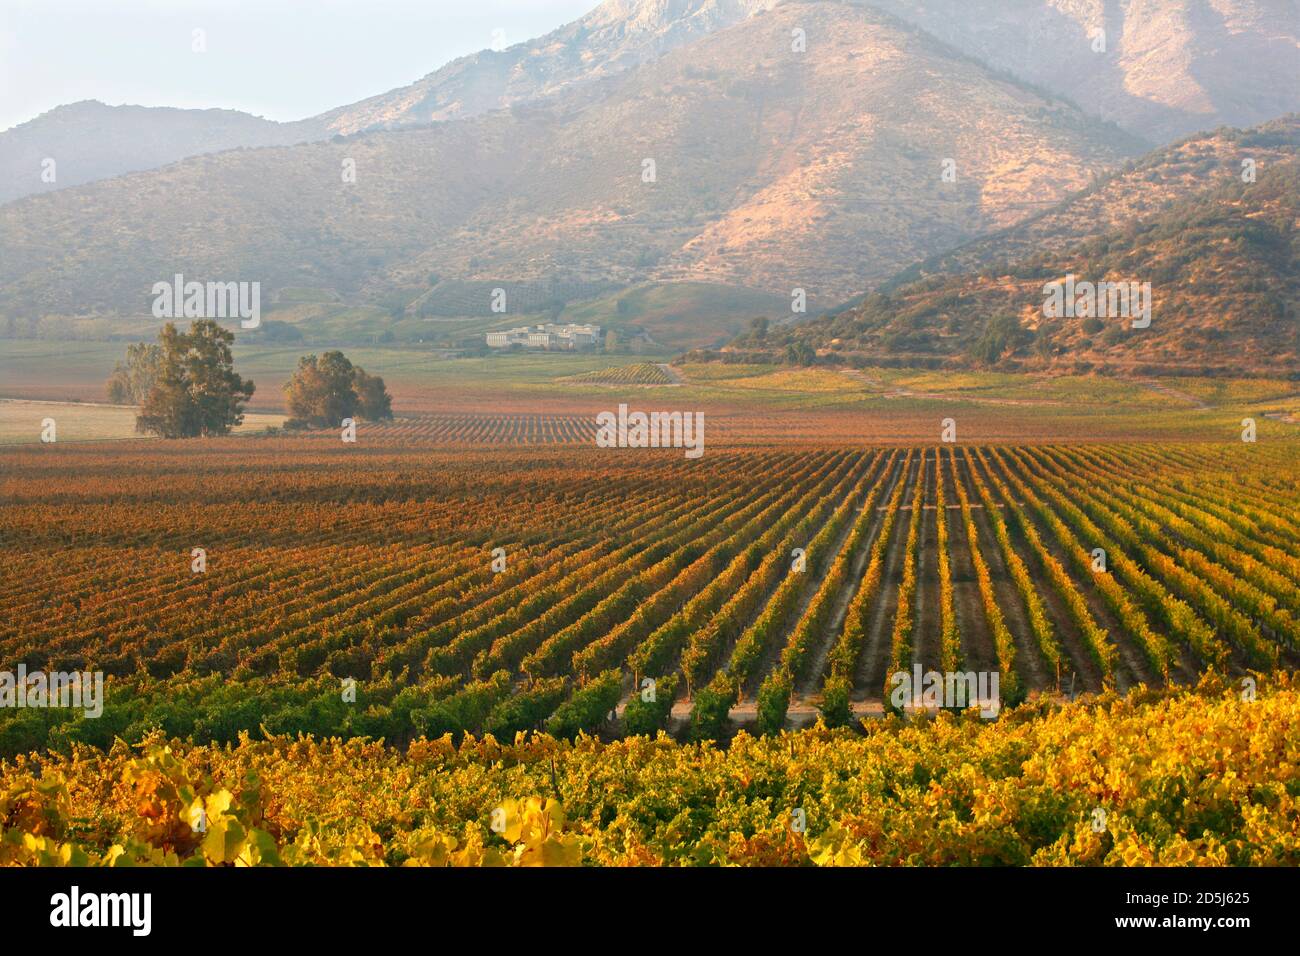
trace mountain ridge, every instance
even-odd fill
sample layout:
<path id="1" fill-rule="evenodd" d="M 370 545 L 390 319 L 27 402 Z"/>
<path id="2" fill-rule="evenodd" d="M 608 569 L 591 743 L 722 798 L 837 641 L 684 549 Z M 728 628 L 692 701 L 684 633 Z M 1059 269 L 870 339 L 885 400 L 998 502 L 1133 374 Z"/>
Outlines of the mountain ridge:
<path id="1" fill-rule="evenodd" d="M 232 149 L 290 145 L 365 132 L 468 118 L 553 96 L 562 91 L 607 78 L 719 28 L 774 6 L 779 0 L 606 0 L 577 20 L 501 51 L 485 50 L 456 58 L 413 82 L 294 122 L 276 122 L 236 110 L 214 109 L 193 110 L 129 105 L 112 106 L 91 100 L 60 106 L 0 134 L 0 202 L 169 164 L 188 157 Z M 73 172 L 52 183 L 41 181 L 41 161 L 51 156 Z M 205 121 L 210 125 L 206 138 L 184 134 Z M 108 114 L 129 125 L 123 135 L 104 120 Z M 78 121 L 77 142 L 68 141 L 66 125 Z M 150 126 L 137 122 L 143 115 L 154 118 Z M 83 108 L 89 104 L 100 108 L 89 116 Z"/>
<path id="2" fill-rule="evenodd" d="M 1224 125 L 1247 126 L 1300 108 L 1300 42 L 1296 35 L 1297 11 L 1291 0 L 1144 0 L 853 0 L 855 5 L 891 14 L 993 68 L 1094 111 L 1152 144 L 1169 142 L 1195 130 Z M 786 0 L 606 0 L 577 20 L 499 51 L 484 50 L 455 59 L 408 84 L 286 124 L 228 110 L 188 110 L 183 120 L 161 107 L 104 107 L 109 110 L 152 110 L 156 121 L 121 138 L 95 118 L 86 118 L 72 136 L 61 126 L 76 113 L 63 106 L 0 134 L 0 204 L 30 194 L 165 165 L 186 157 L 235 148 L 257 148 L 478 116 L 491 111 L 538 102 L 609 79 L 728 26 L 771 11 Z M 64 164 L 57 183 L 42 182 L 40 162 L 48 157 Z M 1107 29 L 1110 45 L 1103 56 L 1091 51 L 1090 30 Z M 202 134 L 184 129 L 207 121 L 212 127 Z"/>
<path id="3" fill-rule="evenodd" d="M 0 241 L 18 251 L 0 264 L 0 311 L 76 315 L 118 312 L 139 315 L 153 281 L 177 273 L 265 281 L 267 298 L 283 287 L 318 287 L 374 302 L 402 291 L 424 296 L 430 275 L 481 284 L 485 319 L 492 288 L 541 281 L 567 286 L 712 283 L 831 302 L 871 286 L 921 258 L 1022 218 L 1037 204 L 1061 199 L 1138 148 L 1115 129 L 1098 125 L 1069 105 L 986 69 L 896 18 L 847 3 L 784 3 L 609 79 L 598 97 L 579 88 L 547 100 L 462 120 L 343 137 L 320 143 L 216 154 L 0 207 Z M 807 30 L 808 52 L 791 48 L 795 28 Z M 340 183 L 340 165 L 355 162 L 356 183 Z M 955 182 L 943 182 L 946 158 L 960 170 Z M 643 181 L 647 159 L 656 163 L 654 181 Z"/>
<path id="4" fill-rule="evenodd" d="M 1159 146 L 1198 131 L 1223 126 L 1251 126 L 1300 109 L 1300 8 L 1291 0 L 954 0 L 868 0 L 986 63 L 1070 98 L 1089 112 L 1112 121 Z"/>
<path id="5" fill-rule="evenodd" d="M 312 117 L 312 121 L 324 124 L 330 132 L 347 134 L 470 117 L 551 96 L 574 85 L 609 76 L 656 58 L 664 52 L 776 6 L 781 0 L 606 0 L 587 14 L 540 37 L 518 43 L 500 51 L 484 50 L 455 59 L 415 82 Z"/>
<path id="6" fill-rule="evenodd" d="M 190 157 L 240 148 L 287 145 L 317 137 L 307 123 L 279 123 L 236 110 L 214 108 L 201 110 L 130 105 L 112 106 L 97 100 L 85 100 L 60 106 L 0 134 L 0 203 L 135 172 L 153 169 Z M 53 181 L 47 181 L 46 160 L 54 160 Z M 86 151 L 77 142 L 92 139 L 95 149 Z"/>

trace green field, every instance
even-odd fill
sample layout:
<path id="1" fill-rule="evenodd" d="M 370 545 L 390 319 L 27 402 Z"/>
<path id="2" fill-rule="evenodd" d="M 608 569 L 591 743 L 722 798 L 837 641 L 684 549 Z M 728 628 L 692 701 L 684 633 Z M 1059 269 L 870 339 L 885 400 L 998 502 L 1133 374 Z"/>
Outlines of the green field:
<path id="1" fill-rule="evenodd" d="M 790 300 L 786 297 L 728 285 L 692 282 L 648 284 L 617 292 L 601 298 L 569 305 L 561 315 L 561 322 L 592 323 L 615 329 L 630 325 L 645 329 L 655 341 L 680 349 L 718 345 L 742 331 L 754 316 L 766 316 L 773 320 L 790 315 Z"/>
<path id="2" fill-rule="evenodd" d="M 775 413 L 824 412 L 846 422 L 887 423 L 890 440 L 933 440 L 939 421 L 950 416 L 988 440 L 1033 436 L 1036 440 L 1150 438 L 1229 440 L 1236 438 L 1243 418 L 1255 418 L 1261 438 L 1295 434 L 1300 405 L 1300 385 L 1291 382 L 1244 379 L 1128 379 L 1100 376 L 878 369 L 796 368 L 784 365 L 704 363 L 673 366 L 682 383 L 658 392 L 591 374 L 629 367 L 627 354 L 515 352 L 458 358 L 441 351 L 379 346 L 343 347 L 350 360 L 386 380 L 399 418 L 448 411 L 471 412 L 483 410 L 584 414 L 622 400 L 718 410 L 767 409 Z M 0 351 L 0 398 L 93 404 L 105 401 L 105 380 L 125 351 L 125 343 L 6 340 Z M 236 369 L 258 385 L 249 413 L 278 416 L 284 412 L 281 388 L 302 355 L 325 350 L 301 344 L 235 345 Z M 77 413 L 77 430 L 101 437 L 128 437 L 132 432 L 128 414 L 86 411 Z M 840 429 L 846 436 L 880 434 L 878 429 L 848 425 Z M 671 353 L 639 355 L 639 363 L 671 363 Z M 28 434 L 32 425 L 23 418 L 7 430 Z"/>

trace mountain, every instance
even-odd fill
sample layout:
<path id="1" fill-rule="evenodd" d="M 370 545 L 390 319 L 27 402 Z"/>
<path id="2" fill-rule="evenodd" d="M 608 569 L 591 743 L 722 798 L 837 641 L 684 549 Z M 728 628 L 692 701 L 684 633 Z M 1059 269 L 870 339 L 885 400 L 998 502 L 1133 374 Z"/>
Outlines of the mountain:
<path id="1" fill-rule="evenodd" d="M 1127 163 L 1093 183 L 1088 188 L 1010 228 L 981 238 L 905 269 L 880 287 L 883 292 L 926 275 L 1005 270 L 1005 265 L 1047 250 L 1063 251 L 1156 214 L 1172 204 L 1241 178 L 1247 163 L 1260 170 L 1292 158 L 1300 151 L 1300 114 L 1291 114 L 1249 129 L 1223 127 L 1192 136 Z"/>
<path id="2" fill-rule="evenodd" d="M 505 203 L 488 202 L 453 233 L 433 238 L 427 251 L 388 272 L 390 284 L 410 284 L 428 272 L 486 280 L 567 275 L 625 285 L 641 281 L 722 283 L 786 295 L 801 287 L 812 300 L 831 300 L 863 288 L 926 253 L 1023 218 L 1031 210 L 1080 186 L 1135 147 L 1120 134 L 1089 122 L 1074 109 L 989 73 L 921 33 L 872 11 L 837 2 L 789 3 L 720 31 L 624 75 L 597 104 L 567 112 L 559 100 L 548 144 L 520 145 L 525 161 Z M 809 38 L 807 52 L 792 52 L 791 35 L 798 28 Z M 957 183 L 941 182 L 946 157 L 958 163 Z M 655 183 L 641 182 L 645 161 L 654 161 Z"/>
<path id="3" fill-rule="evenodd" d="M 319 137 L 306 124 L 279 124 L 238 111 L 217 109 L 197 110 L 133 106 L 109 106 L 96 101 L 83 101 L 52 110 L 0 134 L 0 204 L 31 194 L 53 191 L 140 170 L 154 169 L 190 156 L 232 149 L 291 144 Z M 53 182 L 48 179 L 46 160 L 53 160 Z"/>
<path id="4" fill-rule="evenodd" d="M 540 38 L 459 58 L 409 85 L 293 123 L 277 123 L 229 110 L 185 110 L 79 103 L 57 109 L 0 134 L 0 202 L 162 165 L 202 153 L 322 140 L 332 136 L 473 117 L 583 89 L 591 96 L 603 95 L 602 81 L 776 7 L 782 0 L 606 0 L 586 15 Z M 1223 125 L 1247 126 L 1300 108 L 1300 21 L 1295 0 L 871 0 L 867 3 L 922 28 L 966 54 L 1079 104 L 1084 110 L 1152 143 L 1167 143 L 1193 131 Z M 56 182 L 43 182 L 41 162 L 51 157 L 59 164 Z M 1106 31 L 1106 52 L 1093 50 L 1096 30 Z"/>
<path id="5" fill-rule="evenodd" d="M 346 134 L 472 117 L 494 110 L 544 98 L 586 82 L 602 79 L 652 60 L 666 52 L 775 6 L 780 0 L 607 0 L 580 19 L 542 36 L 499 51 L 487 50 L 459 58 L 412 84 L 323 114 L 314 119 L 332 132 Z"/>
<path id="6" fill-rule="evenodd" d="M 988 64 L 1072 99 L 1082 108 L 1158 145 L 1197 131 L 1223 125 L 1250 126 L 1300 108 L 1300 8 L 1294 0 L 871 0 L 873 5 L 889 11 Z"/>
<path id="7" fill-rule="evenodd" d="M 465 118 L 551 96 L 613 75 L 773 6 L 779 0 L 606 0 L 587 15 L 544 36 L 497 51 L 487 50 L 457 59 L 412 84 L 293 123 L 277 123 L 232 110 L 188 110 L 106 105 L 93 100 L 60 107 L 0 134 L 0 203 L 25 196 L 162 166 L 191 156 L 231 149 L 294 144 L 369 130 L 397 128 Z M 56 159 L 56 182 L 42 181 L 42 163 L 47 157 Z"/>
<path id="8" fill-rule="evenodd" d="M 1064 248 L 1040 251 L 998 271 L 930 276 L 869 297 L 849 309 L 797 326 L 771 329 L 764 337 L 751 332 L 735 341 L 735 349 L 780 352 L 794 345 L 838 356 L 842 361 L 952 367 L 1040 368 L 1288 376 L 1300 376 L 1300 159 L 1292 146 L 1290 158 L 1261 167 L 1254 183 L 1232 178 L 1113 231 Z M 1137 315 L 1048 313 L 1048 284 L 1065 284 L 1067 275 L 1075 282 L 1150 283 L 1150 326 Z"/>
<path id="9" fill-rule="evenodd" d="M 799 288 L 815 303 L 842 300 L 914 262 L 1020 220 L 1065 198 L 1139 149 L 1119 130 L 1093 122 L 1072 106 L 995 73 L 907 24 L 868 8 L 828 1 L 780 4 L 603 80 L 599 97 L 582 88 L 477 117 L 290 147 L 220 153 L 0 207 L 0 244 L 14 253 L 0 260 L 0 314 L 144 316 L 151 285 L 178 272 L 197 279 L 260 280 L 265 302 L 294 287 L 329 289 L 348 301 L 396 304 L 429 317 L 471 313 L 499 323 L 518 321 L 518 311 L 496 316 L 488 309 L 494 287 L 541 307 L 649 282 L 733 286 L 786 298 Z M 355 162 L 356 183 L 340 181 L 346 160 Z M 685 314 L 682 324 L 707 324 L 710 316 Z M 796 30 L 807 38 L 807 50 L 795 50 Z"/>

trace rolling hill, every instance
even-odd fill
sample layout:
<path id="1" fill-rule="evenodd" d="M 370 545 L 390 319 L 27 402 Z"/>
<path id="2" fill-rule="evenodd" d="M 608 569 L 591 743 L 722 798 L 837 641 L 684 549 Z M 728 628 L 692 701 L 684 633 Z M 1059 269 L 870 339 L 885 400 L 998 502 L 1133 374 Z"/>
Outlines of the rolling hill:
<path id="1" fill-rule="evenodd" d="M 939 367 L 1051 368 L 1073 370 L 1300 376 L 1300 159 L 1295 157 L 1263 169 L 1254 183 L 1233 180 L 1113 231 L 1066 248 L 1041 251 L 1003 269 L 975 273 L 935 275 L 870 296 L 850 309 L 795 327 L 773 328 L 760 338 L 751 332 L 735 340 L 735 349 L 773 352 L 800 346 L 855 363 L 909 364 Z M 1103 314 L 1045 318 L 1046 286 L 1072 275 L 1080 282 L 1150 282 L 1152 308 L 1149 328 L 1136 328 L 1128 317 Z"/>
<path id="2" fill-rule="evenodd" d="M 995 270 L 1046 249 L 1060 251 L 1149 217 L 1177 202 L 1240 179 L 1249 163 L 1258 171 L 1294 157 L 1300 150 L 1300 114 L 1291 114 L 1249 129 L 1224 127 L 1192 136 L 1126 164 L 1094 182 L 1088 188 L 1006 230 L 988 235 L 905 269 L 880 287 L 883 291 L 928 275 Z"/>

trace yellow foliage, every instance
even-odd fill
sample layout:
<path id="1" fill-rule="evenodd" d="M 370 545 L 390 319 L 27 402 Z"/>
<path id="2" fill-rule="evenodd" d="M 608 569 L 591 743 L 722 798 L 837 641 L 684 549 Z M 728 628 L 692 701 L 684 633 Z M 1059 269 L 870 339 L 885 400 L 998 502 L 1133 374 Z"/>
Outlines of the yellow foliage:
<path id="1" fill-rule="evenodd" d="M 727 751 L 708 744 L 679 745 L 667 737 L 565 742 L 543 737 L 417 741 L 404 753 L 376 742 L 276 738 L 223 747 L 168 742 L 155 735 L 133 749 L 35 755 L 0 765 L 0 865 L 206 866 L 947 865 L 1300 865 L 1300 693 L 1284 674 L 1249 703 L 1224 684 L 1038 707 L 1033 714 L 990 722 L 952 714 L 913 724 L 884 720 L 860 733 L 820 728 L 774 737 L 738 736 Z"/>

